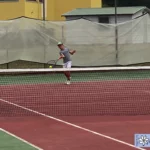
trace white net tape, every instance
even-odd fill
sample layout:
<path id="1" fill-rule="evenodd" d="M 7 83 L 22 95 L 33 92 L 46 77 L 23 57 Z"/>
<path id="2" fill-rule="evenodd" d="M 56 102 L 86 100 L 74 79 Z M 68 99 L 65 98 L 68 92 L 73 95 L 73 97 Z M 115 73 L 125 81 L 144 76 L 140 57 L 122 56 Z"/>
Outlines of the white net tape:
<path id="1" fill-rule="evenodd" d="M 56 72 L 54 73 L 59 72 L 57 73 L 62 72 L 68 71 L 73 72 L 85 72 L 85 71 L 89 72 L 90 70 L 90 72 L 103 71 L 101 72 L 106 71 L 131 71 L 138 70 L 136 71 L 146 70 L 150 71 L 150 66 L 138 66 L 134 67 L 95 67 L 79 68 L 69 68 L 71 69 L 63 68 L 59 68 L 43 69 L 2 69 L 0 70 L 0 74 L 3 73 L 7 74 L 8 73 L 32 73 L 34 72 L 36 73 L 49 72 L 47 73 Z"/>

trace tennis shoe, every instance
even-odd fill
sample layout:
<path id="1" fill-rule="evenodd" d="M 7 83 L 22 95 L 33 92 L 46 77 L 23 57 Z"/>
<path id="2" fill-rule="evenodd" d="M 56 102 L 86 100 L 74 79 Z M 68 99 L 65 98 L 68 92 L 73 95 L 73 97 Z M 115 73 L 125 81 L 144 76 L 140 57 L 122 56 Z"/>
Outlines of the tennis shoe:
<path id="1" fill-rule="evenodd" d="M 67 80 L 66 80 L 65 84 L 69 85 L 70 83 L 71 85 L 71 76 L 69 81 L 69 79 Z"/>
<path id="2" fill-rule="evenodd" d="M 70 80 L 67 80 L 67 83 L 65 84 L 70 85 L 71 84 Z"/>

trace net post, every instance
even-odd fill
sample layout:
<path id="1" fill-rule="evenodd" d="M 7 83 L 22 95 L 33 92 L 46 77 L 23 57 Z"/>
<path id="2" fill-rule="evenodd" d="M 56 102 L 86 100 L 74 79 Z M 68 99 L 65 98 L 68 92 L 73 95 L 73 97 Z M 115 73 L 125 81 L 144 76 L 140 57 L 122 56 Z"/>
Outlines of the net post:
<path id="1" fill-rule="evenodd" d="M 143 31 L 144 29 L 143 34 L 143 42 L 146 43 L 148 42 L 148 22 L 147 18 L 148 17 L 144 18 L 143 25 Z"/>
<path id="2" fill-rule="evenodd" d="M 9 68 L 9 63 L 6 64 L 7 68 L 8 70 Z"/>
<path id="3" fill-rule="evenodd" d="M 117 0 L 115 0 L 115 42 L 116 56 L 116 65 L 118 65 L 118 33 L 117 20 Z"/>
<path id="4" fill-rule="evenodd" d="M 8 54 L 8 49 L 6 50 L 7 58 L 6 68 L 9 69 L 8 61 L 9 63 Z"/>
<path id="5" fill-rule="evenodd" d="M 45 30 L 45 23 L 46 19 L 45 10 L 45 0 L 41 0 L 43 1 L 43 20 L 44 24 L 43 22 L 44 28 Z M 46 60 L 46 52 L 45 43 L 44 46 L 44 62 Z M 44 68 L 46 68 L 46 64 L 44 63 Z"/>
<path id="6" fill-rule="evenodd" d="M 42 67 L 47 68 L 47 64 L 45 64 L 46 62 L 46 47 L 44 42 L 44 45 L 43 54 L 44 52 L 43 56 L 44 62 L 44 66 Z M 44 24 L 44 29 L 45 27 L 45 22 Z"/>

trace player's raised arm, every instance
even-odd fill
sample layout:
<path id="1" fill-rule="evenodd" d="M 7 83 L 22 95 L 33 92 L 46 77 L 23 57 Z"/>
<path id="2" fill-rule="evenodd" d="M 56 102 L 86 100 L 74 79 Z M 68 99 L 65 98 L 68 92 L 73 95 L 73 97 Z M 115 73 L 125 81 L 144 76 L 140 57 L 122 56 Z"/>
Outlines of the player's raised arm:
<path id="1" fill-rule="evenodd" d="M 71 50 L 69 52 L 72 56 L 75 52 L 76 54 L 76 50 Z"/>

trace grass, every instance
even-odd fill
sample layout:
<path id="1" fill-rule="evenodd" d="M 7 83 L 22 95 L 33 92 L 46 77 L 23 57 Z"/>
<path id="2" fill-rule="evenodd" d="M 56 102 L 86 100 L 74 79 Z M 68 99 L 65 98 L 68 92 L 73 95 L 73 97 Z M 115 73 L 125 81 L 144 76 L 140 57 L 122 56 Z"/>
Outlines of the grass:
<path id="1" fill-rule="evenodd" d="M 0 149 L 3 150 L 40 150 L 34 147 L 35 146 L 30 145 L 27 143 L 25 143 L 25 142 L 14 135 L 14 136 L 8 133 L 7 132 L 7 131 L 0 129 Z"/>

